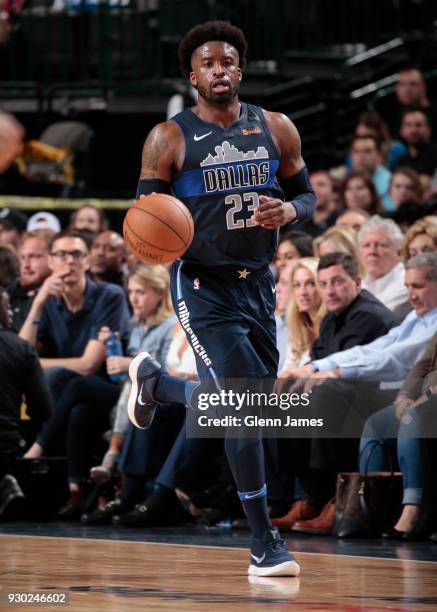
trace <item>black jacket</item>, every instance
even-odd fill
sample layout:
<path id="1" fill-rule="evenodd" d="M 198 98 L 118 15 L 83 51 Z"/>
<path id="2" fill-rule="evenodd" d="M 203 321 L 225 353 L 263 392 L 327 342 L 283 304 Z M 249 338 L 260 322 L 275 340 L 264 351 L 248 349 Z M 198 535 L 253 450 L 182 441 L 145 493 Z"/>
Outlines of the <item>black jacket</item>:
<path id="1" fill-rule="evenodd" d="M 35 424 L 44 422 L 50 416 L 52 409 L 52 398 L 36 352 L 30 344 L 11 332 L 0 326 L 0 451 L 2 443 L 20 438 L 20 409 L 24 395 L 26 400 L 27 412 Z"/>
<path id="2" fill-rule="evenodd" d="M 393 327 L 399 324 L 397 317 L 380 301 L 364 288 L 351 304 L 338 316 L 328 313 L 322 321 L 318 338 L 313 345 L 312 356 L 314 360 L 325 358 L 334 353 L 359 345 L 364 345 L 387 333 Z"/>
<path id="3" fill-rule="evenodd" d="M 28 314 L 33 302 L 35 296 L 37 292 L 37 290 L 28 291 L 22 287 L 18 281 L 7 288 L 7 291 L 9 295 L 10 303 L 13 312 L 12 331 L 19 332 Z"/>

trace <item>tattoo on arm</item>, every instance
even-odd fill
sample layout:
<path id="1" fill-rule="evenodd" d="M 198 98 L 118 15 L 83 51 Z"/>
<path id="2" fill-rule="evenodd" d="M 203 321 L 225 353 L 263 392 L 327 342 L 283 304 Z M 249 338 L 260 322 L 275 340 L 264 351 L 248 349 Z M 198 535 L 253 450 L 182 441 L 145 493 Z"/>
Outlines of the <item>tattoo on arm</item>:
<path id="1" fill-rule="evenodd" d="M 144 145 L 142 156 L 142 165 L 140 179 L 156 178 L 157 176 L 158 164 L 160 159 L 168 147 L 168 143 L 160 130 L 154 129 L 148 136 Z"/>

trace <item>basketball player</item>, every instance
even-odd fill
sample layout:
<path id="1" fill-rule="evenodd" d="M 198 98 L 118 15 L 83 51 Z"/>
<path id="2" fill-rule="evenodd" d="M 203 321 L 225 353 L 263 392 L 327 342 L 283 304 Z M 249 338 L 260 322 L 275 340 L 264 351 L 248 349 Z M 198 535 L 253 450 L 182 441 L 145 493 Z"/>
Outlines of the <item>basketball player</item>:
<path id="1" fill-rule="evenodd" d="M 315 208 L 315 197 L 301 153 L 300 137 L 292 122 L 285 116 L 239 101 L 238 94 L 247 47 L 242 31 L 226 22 L 213 21 L 194 27 L 180 43 L 178 55 L 182 69 L 198 92 L 198 104 L 153 129 L 145 142 L 137 197 L 155 192 L 172 193 L 187 205 L 195 221 L 195 236 L 190 248 L 172 267 L 172 294 L 175 310 L 194 350 L 200 380 L 219 381 L 227 378 L 264 379 L 276 377 L 278 360 L 275 338 L 275 304 L 274 281 L 268 266 L 276 250 L 278 227 L 310 218 Z M 271 524 L 267 507 L 262 440 L 258 437 L 234 438 L 225 436 L 225 449 L 252 532 L 251 561 L 248 574 L 263 576 L 298 576 L 300 568 Z M 131 420 L 138 427 L 149 427 L 159 402 L 180 402 L 195 409 L 201 384 L 170 376 L 145 352 L 133 359 L 130 372 L 133 384 L 128 408 Z"/>

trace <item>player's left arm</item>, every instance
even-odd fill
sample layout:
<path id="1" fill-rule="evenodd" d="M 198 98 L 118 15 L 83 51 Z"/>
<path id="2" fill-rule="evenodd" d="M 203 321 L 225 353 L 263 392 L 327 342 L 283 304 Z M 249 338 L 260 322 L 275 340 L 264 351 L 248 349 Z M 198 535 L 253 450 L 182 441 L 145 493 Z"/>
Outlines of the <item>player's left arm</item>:
<path id="1" fill-rule="evenodd" d="M 281 113 L 265 112 L 265 117 L 273 138 L 281 154 L 278 176 L 279 181 L 285 195 L 285 202 L 279 199 L 260 195 L 260 204 L 254 212 L 252 219 L 260 225 L 269 229 L 273 229 L 289 223 L 294 223 L 302 221 L 312 216 L 316 205 L 316 197 L 311 185 L 305 163 L 301 155 L 301 143 L 299 134 L 296 128 L 289 118 Z"/>

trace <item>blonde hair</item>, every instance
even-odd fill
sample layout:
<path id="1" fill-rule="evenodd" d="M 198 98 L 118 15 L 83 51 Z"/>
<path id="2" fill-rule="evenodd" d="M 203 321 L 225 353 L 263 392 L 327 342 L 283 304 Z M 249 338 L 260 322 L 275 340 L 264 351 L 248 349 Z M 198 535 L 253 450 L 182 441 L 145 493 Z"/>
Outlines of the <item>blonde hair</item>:
<path id="1" fill-rule="evenodd" d="M 318 327 L 321 321 L 326 314 L 326 310 L 319 293 L 319 300 L 315 317 L 313 321 L 307 312 L 300 312 L 295 299 L 293 286 L 296 272 L 300 269 L 304 269 L 310 272 L 317 287 L 317 276 L 318 258 L 312 257 L 306 257 L 298 260 L 298 261 L 291 271 L 289 280 L 290 294 L 290 299 L 287 306 L 286 315 L 287 326 L 289 331 L 289 338 L 288 340 L 293 356 L 298 358 L 308 350 L 310 349 L 317 336 L 314 330 L 315 323 Z"/>
<path id="2" fill-rule="evenodd" d="M 158 325 L 174 314 L 171 301 L 170 292 L 170 278 L 167 270 L 162 264 L 138 264 L 129 274 L 127 280 L 135 280 L 145 288 L 152 288 L 162 293 L 162 298 L 157 311 L 155 315 L 149 317 L 147 323 L 151 325 Z"/>
<path id="3" fill-rule="evenodd" d="M 339 252 L 348 254 L 352 256 L 357 260 L 359 274 L 362 278 L 364 275 L 364 267 L 361 258 L 356 234 L 353 229 L 347 226 L 334 226 L 329 228 L 320 236 L 314 240 L 314 250 L 317 257 L 320 257 L 320 247 L 322 243 L 328 240 L 334 244 L 335 252 Z"/>
<path id="4" fill-rule="evenodd" d="M 432 239 L 437 250 L 437 216 L 426 216 L 416 222 L 407 230 L 402 244 L 401 251 L 403 261 L 405 262 L 410 258 L 409 251 L 409 245 L 416 236 L 424 234 Z"/>

